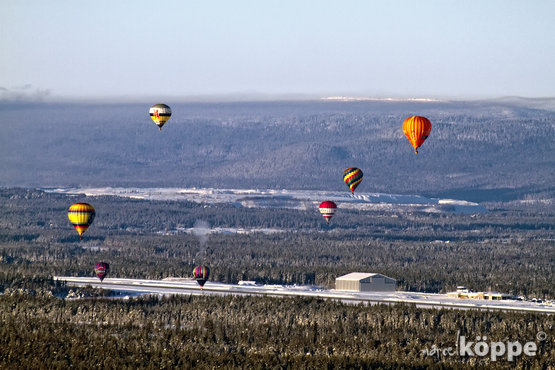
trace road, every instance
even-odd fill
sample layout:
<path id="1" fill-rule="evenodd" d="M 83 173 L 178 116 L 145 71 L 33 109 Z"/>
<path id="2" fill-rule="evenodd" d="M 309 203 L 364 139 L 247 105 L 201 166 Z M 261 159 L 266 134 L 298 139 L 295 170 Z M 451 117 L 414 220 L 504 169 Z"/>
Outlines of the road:
<path id="1" fill-rule="evenodd" d="M 301 296 L 335 300 L 349 303 L 386 304 L 404 303 L 413 304 L 418 307 L 463 309 L 496 310 L 555 314 L 555 305 L 512 300 L 494 301 L 485 300 L 448 298 L 445 294 L 439 294 L 412 292 L 359 292 L 328 290 L 312 286 L 254 285 L 254 283 L 226 284 L 214 282 L 207 282 L 202 290 L 193 279 L 172 279 L 156 280 L 107 278 L 101 283 L 97 278 L 87 277 L 79 277 L 57 276 L 55 280 L 66 282 L 68 286 L 83 287 L 88 286 L 137 295 L 151 294 L 164 295 L 177 295 L 181 294 L 190 295 L 254 295 L 278 297 L 290 297 Z"/>

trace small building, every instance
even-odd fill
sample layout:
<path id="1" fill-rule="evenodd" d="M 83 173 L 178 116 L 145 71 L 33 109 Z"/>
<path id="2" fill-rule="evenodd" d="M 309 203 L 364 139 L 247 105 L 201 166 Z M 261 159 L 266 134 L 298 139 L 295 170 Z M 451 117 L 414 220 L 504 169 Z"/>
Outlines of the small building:
<path id="1" fill-rule="evenodd" d="M 471 291 L 465 287 L 463 286 L 457 286 L 457 290 L 454 292 L 449 292 L 448 291 L 447 296 L 451 298 L 470 299 L 484 299 L 484 293 L 482 292 L 475 292 Z"/>
<path id="2" fill-rule="evenodd" d="M 493 292 L 474 292 L 470 290 L 463 286 L 457 286 L 457 290 L 453 292 L 448 292 L 447 296 L 451 298 L 468 299 L 476 299 L 497 300 L 511 299 L 515 298 L 512 295 L 503 293 Z"/>
<path id="3" fill-rule="evenodd" d="M 484 293 L 484 299 L 493 300 L 498 300 L 515 299 L 515 297 L 513 295 L 505 293 L 493 292 L 488 292 Z"/>
<path id="4" fill-rule="evenodd" d="M 336 290 L 371 292 L 392 292 L 396 291 L 396 280 L 378 273 L 368 273 L 354 272 L 336 278 L 336 282 L 335 286 Z"/>

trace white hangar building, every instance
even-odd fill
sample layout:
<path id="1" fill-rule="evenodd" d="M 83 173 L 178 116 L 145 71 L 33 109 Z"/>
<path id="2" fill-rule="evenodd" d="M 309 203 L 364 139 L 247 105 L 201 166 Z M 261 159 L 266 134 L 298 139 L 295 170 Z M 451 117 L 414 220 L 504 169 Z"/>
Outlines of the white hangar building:
<path id="1" fill-rule="evenodd" d="M 370 292 L 392 292 L 396 291 L 396 280 L 392 278 L 376 273 L 368 273 L 354 272 L 336 278 L 335 290 Z"/>

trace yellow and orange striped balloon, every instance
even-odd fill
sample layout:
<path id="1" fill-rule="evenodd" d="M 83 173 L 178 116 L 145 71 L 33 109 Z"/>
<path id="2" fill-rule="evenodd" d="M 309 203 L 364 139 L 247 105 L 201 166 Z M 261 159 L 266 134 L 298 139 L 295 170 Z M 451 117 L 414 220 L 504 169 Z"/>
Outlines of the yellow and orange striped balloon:
<path id="1" fill-rule="evenodd" d="M 93 206 L 87 203 L 76 203 L 71 206 L 68 210 L 68 217 L 70 221 L 73 225 L 79 234 L 81 239 L 83 239 L 82 235 L 89 227 L 92 223 L 95 217 L 95 210 Z"/>
<path id="2" fill-rule="evenodd" d="M 418 154 L 418 149 L 424 142 L 430 134 L 432 126 L 430 120 L 425 117 L 419 116 L 413 116 L 406 119 L 403 124 L 403 129 L 404 133 L 414 148 L 416 154 Z"/>

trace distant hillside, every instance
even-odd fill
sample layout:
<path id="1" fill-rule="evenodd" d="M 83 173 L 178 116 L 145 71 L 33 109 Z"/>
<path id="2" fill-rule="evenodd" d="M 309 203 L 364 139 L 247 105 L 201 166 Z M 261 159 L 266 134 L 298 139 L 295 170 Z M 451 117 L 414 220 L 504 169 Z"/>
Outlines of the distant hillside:
<path id="1" fill-rule="evenodd" d="M 525 102 L 508 99 L 488 102 L 433 102 L 341 101 L 171 104 L 173 116 L 160 133 L 148 115 L 149 104 L 104 105 L 0 103 L 0 140 L 0 186 L 44 187 L 49 186 L 96 186 L 269 188 L 338 190 L 347 188 L 342 179 L 342 170 L 353 165 L 364 170 L 365 178 L 359 189 L 366 192 L 387 192 L 450 197 L 478 201 L 491 200 L 554 198 L 555 191 L 555 111 L 533 108 Z M 401 130 L 403 119 L 414 114 L 425 115 L 432 121 L 433 129 L 430 137 L 416 156 Z"/>

